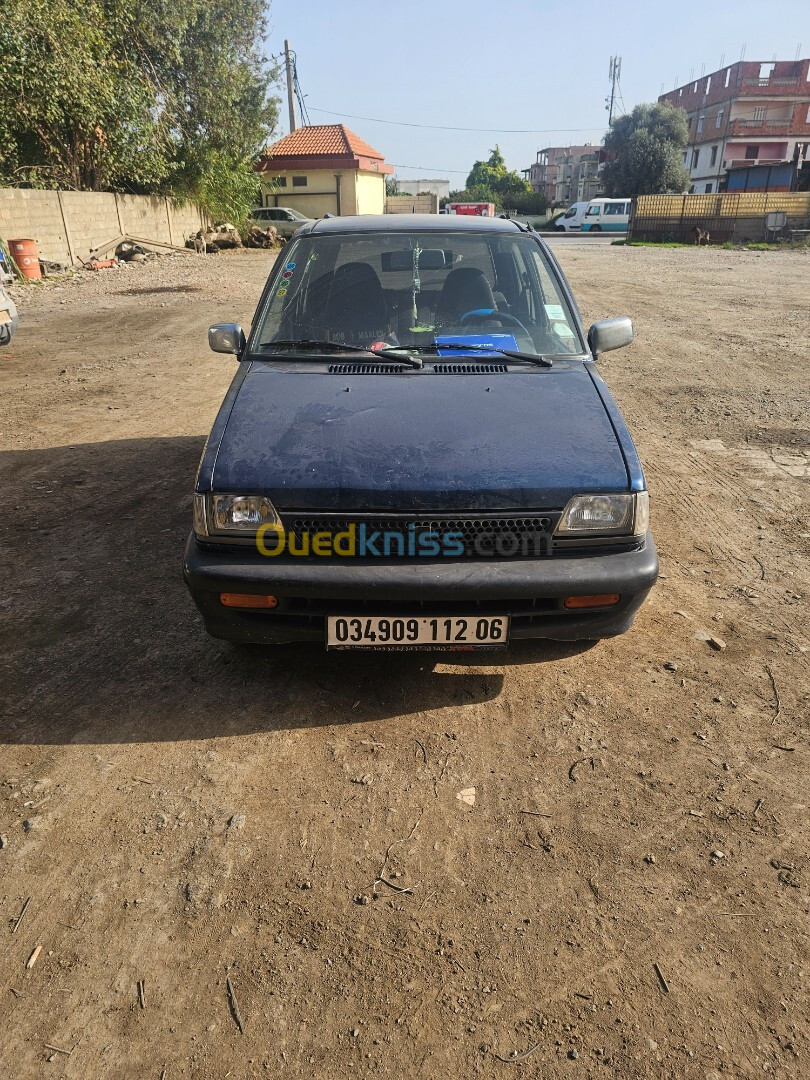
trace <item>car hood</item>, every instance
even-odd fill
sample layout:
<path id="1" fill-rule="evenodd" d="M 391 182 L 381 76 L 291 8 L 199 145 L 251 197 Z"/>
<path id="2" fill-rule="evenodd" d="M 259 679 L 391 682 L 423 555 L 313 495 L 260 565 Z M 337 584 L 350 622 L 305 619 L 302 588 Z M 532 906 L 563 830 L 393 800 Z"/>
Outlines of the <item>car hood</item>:
<path id="1" fill-rule="evenodd" d="M 439 374 L 430 362 L 420 371 L 404 374 L 333 374 L 322 371 L 288 372 L 263 364 L 253 365 L 238 391 L 220 439 L 211 481 L 213 491 L 266 493 L 279 509 L 443 511 L 560 508 L 576 493 L 629 490 L 627 467 L 613 427 L 587 366 L 582 361 L 557 363 L 553 369 L 529 368 L 491 374 Z"/>

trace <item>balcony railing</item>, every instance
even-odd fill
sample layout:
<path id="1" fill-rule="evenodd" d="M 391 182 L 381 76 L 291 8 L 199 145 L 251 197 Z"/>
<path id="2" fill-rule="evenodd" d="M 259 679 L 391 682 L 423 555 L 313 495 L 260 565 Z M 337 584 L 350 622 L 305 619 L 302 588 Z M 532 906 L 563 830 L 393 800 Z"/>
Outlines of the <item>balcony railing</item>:
<path id="1" fill-rule="evenodd" d="M 786 118 L 776 119 L 765 119 L 735 118 L 730 123 L 729 134 L 748 133 L 754 130 L 759 130 L 770 133 L 786 132 L 790 130 L 792 121 Z"/>
<path id="2" fill-rule="evenodd" d="M 722 161 L 724 169 L 765 165 L 770 166 L 788 163 L 791 159 L 781 158 L 759 158 L 755 159 L 746 158 L 742 159 L 730 159 Z"/>
<path id="3" fill-rule="evenodd" d="M 757 78 L 744 80 L 743 89 L 756 88 L 775 88 L 784 89 L 798 87 L 799 83 L 798 77 L 773 77 L 758 79 Z"/>

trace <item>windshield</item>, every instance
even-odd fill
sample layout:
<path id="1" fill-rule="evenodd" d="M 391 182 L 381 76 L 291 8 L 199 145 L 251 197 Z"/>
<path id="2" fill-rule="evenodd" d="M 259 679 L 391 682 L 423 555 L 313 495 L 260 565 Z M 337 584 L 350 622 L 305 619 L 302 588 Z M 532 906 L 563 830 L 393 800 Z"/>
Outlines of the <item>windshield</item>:
<path id="1" fill-rule="evenodd" d="M 579 354 L 584 351 L 574 318 L 539 243 L 527 234 L 432 232 L 390 232 L 298 237 L 285 250 L 284 262 L 259 318 L 253 346 L 271 352 L 273 340 L 288 342 L 313 340 L 380 348 L 385 345 L 415 347 L 455 343 L 516 349 L 543 355 Z"/>

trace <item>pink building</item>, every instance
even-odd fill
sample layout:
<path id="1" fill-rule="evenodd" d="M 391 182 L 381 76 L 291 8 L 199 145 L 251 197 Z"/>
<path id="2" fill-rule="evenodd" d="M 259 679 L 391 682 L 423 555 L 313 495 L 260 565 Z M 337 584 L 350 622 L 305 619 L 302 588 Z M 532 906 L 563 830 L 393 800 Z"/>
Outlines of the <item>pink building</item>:
<path id="1" fill-rule="evenodd" d="M 744 60 L 702 77 L 661 96 L 658 101 L 668 101 L 685 109 L 689 118 L 690 141 L 683 162 L 690 171 L 692 192 L 707 193 L 725 189 L 727 170 L 741 166 L 778 165 L 791 161 L 799 166 L 810 157 L 810 59 L 794 61 L 757 62 Z"/>

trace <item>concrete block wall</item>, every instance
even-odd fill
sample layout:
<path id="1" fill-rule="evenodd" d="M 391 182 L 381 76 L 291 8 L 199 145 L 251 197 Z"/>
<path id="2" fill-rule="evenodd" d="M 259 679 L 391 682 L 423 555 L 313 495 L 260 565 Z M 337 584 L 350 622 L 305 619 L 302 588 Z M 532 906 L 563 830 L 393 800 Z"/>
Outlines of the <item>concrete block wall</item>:
<path id="1" fill-rule="evenodd" d="M 63 191 L 61 197 L 63 210 L 72 241 L 74 254 L 78 258 L 87 259 L 91 250 L 105 242 L 114 239 L 120 232 L 114 194 L 109 193 Z M 59 216 L 58 193 L 50 192 L 56 203 L 54 213 Z M 55 261 L 71 262 L 66 247 L 62 256 Z M 40 254 L 45 258 L 53 258 L 43 249 L 40 245 Z M 35 235 L 31 236 L 40 244 L 39 238 Z"/>
<path id="2" fill-rule="evenodd" d="M 12 239 L 36 239 L 43 257 L 60 262 L 69 261 L 65 226 L 61 214 L 56 192 L 18 189 L 0 189 L 0 234 L 6 242 Z"/>
<path id="3" fill-rule="evenodd" d="M 207 222 L 203 212 L 193 204 L 179 205 L 163 197 L 119 195 L 107 193 L 64 191 L 60 192 L 0 187 L 0 235 L 5 240 L 29 238 L 36 241 L 41 257 L 55 262 L 70 263 L 73 257 L 87 259 L 91 250 L 123 233 L 135 235 L 145 239 L 183 246 L 186 239 Z"/>
<path id="4" fill-rule="evenodd" d="M 439 207 L 439 197 L 433 194 L 414 196 L 407 195 L 393 196 L 387 196 L 385 200 L 385 214 L 420 213 L 437 214 Z"/>
<path id="5" fill-rule="evenodd" d="M 200 228 L 210 224 L 209 218 L 199 206 L 191 203 L 187 203 L 180 205 L 169 199 L 172 227 L 174 238 L 173 243 L 184 247 L 185 240 L 197 233 Z"/>

